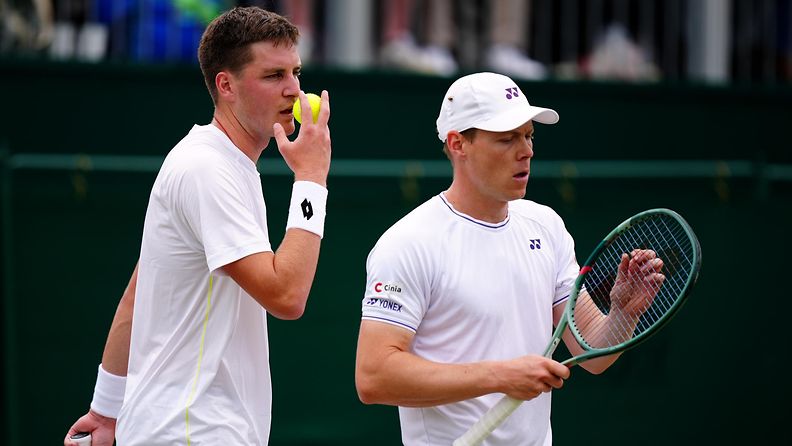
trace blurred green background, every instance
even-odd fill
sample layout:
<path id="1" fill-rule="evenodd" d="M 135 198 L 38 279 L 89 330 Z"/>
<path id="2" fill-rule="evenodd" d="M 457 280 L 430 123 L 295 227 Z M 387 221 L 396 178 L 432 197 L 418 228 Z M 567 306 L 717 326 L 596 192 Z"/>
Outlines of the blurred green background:
<path id="1" fill-rule="evenodd" d="M 537 126 L 534 164 L 527 198 L 552 206 L 565 220 L 581 260 L 613 226 L 637 212 L 651 207 L 669 207 L 684 215 L 700 237 L 704 263 L 697 288 L 683 310 L 668 327 L 601 376 L 590 376 L 578 368 L 562 390 L 554 392 L 553 425 L 557 445 L 580 442 L 615 445 L 790 444 L 792 437 L 785 425 L 791 386 L 784 377 L 788 336 L 784 318 L 792 309 L 783 287 L 792 221 L 792 155 L 788 133 L 792 119 L 792 90 L 787 86 L 737 85 L 717 87 L 667 82 L 648 85 L 549 81 L 519 83 L 532 104 L 555 108 L 562 118 L 557 126 Z M 213 110 L 197 67 L 60 64 L 0 61 L 0 95 L 3 99 L 0 139 L 3 156 L 3 393 L 7 444 L 59 444 L 69 425 L 88 408 L 105 337 L 121 293 L 136 262 L 148 195 L 160 160 L 194 123 L 208 124 Z M 302 87 L 309 92 L 331 92 L 333 153 L 326 233 L 316 279 L 304 318 L 294 322 L 271 319 L 270 338 L 274 393 L 271 445 L 400 445 L 396 408 L 361 405 L 354 389 L 354 361 L 367 254 L 381 233 L 408 211 L 448 186 L 451 176 L 433 127 L 440 101 L 452 79 L 372 72 L 316 71 L 305 72 Z M 283 237 L 291 180 L 273 145 L 259 163 L 274 247 Z"/>

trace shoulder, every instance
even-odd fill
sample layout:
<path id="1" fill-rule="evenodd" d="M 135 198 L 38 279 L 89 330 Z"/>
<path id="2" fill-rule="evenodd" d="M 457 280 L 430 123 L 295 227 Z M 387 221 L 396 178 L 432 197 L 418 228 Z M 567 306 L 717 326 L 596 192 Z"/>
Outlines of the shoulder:
<path id="1" fill-rule="evenodd" d="M 405 242 L 411 241 L 416 242 L 421 242 L 432 239 L 441 229 L 443 222 L 443 215 L 442 202 L 436 195 L 420 205 L 411 211 L 395 223 L 387 230 L 383 234 L 380 240 L 387 240 L 394 239 Z"/>
<path id="2" fill-rule="evenodd" d="M 203 127 L 195 126 L 167 155 L 161 168 L 159 176 L 166 181 L 176 182 L 180 184 L 190 184 L 201 189 L 202 185 L 236 183 L 239 169 L 234 165 L 234 160 L 229 157 L 221 139 Z"/>
<path id="3" fill-rule="evenodd" d="M 372 254 L 376 252 L 388 256 L 399 254 L 410 253 L 416 254 L 421 251 L 430 250 L 432 245 L 437 242 L 442 231 L 443 223 L 443 203 L 436 195 L 411 211 L 395 223 L 381 235 L 371 252 Z"/>
<path id="4" fill-rule="evenodd" d="M 548 206 L 540 204 L 530 200 L 521 199 L 509 202 L 509 211 L 513 218 L 524 221 L 529 221 L 539 225 L 553 232 L 564 231 L 565 227 L 563 220 L 557 212 Z"/>

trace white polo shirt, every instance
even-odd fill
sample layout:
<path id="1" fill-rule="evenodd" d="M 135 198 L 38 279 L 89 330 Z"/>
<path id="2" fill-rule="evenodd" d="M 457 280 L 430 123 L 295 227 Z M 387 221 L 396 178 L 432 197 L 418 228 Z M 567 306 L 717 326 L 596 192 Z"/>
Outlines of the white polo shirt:
<path id="1" fill-rule="evenodd" d="M 367 262 L 367 283 L 362 312 L 364 319 L 392 324 L 414 332 L 412 351 L 420 357 L 440 363 L 463 363 L 487 360 L 505 360 L 528 354 L 542 354 L 553 332 L 552 307 L 566 301 L 579 270 L 574 253 L 574 244 L 561 219 L 551 208 L 526 200 L 509 202 L 508 217 L 496 225 L 477 220 L 454 209 L 441 193 L 418 207 L 385 232 L 370 253 Z M 399 408 L 404 445 L 447 445 L 462 434 L 501 398 L 502 394 L 491 394 L 467 401 L 427 408 Z M 550 445 L 552 441 L 550 422 L 551 394 L 544 394 L 525 403 L 485 441 L 484 445 Z"/>
<path id="2" fill-rule="evenodd" d="M 271 251 L 267 230 L 265 204 L 256 166 L 216 126 L 196 126 L 167 156 L 153 186 L 145 220 L 139 266 L 125 398 L 118 421 L 116 434 L 119 446 L 188 444 L 194 445 L 266 445 L 268 440 L 271 416 L 271 391 L 266 316 L 264 309 L 221 270 L 222 266 L 254 253 Z"/>

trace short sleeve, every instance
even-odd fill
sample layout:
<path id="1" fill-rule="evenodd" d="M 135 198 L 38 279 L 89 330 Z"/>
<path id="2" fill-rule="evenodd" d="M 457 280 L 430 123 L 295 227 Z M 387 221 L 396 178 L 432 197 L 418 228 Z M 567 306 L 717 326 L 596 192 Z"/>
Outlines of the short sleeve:
<path id="1" fill-rule="evenodd" d="M 566 229 L 560 217 L 556 215 L 558 223 L 556 231 L 559 238 L 558 249 L 556 253 L 557 274 L 554 300 L 552 305 L 557 305 L 565 302 L 568 298 L 571 292 L 580 269 L 576 259 L 574 241 L 572 237 Z"/>
<path id="2" fill-rule="evenodd" d="M 185 200 L 182 204 L 191 227 L 203 246 L 209 271 L 214 271 L 230 263 L 257 252 L 272 251 L 265 225 L 266 215 L 256 216 L 257 208 L 254 200 L 263 200 L 263 197 L 254 197 L 244 177 L 245 173 L 234 169 L 226 163 L 206 160 L 199 163 L 189 172 L 189 179 L 183 183 L 187 189 L 182 196 Z"/>
<path id="3" fill-rule="evenodd" d="M 417 243 L 402 244 L 387 232 L 372 250 L 367 259 L 367 282 L 362 307 L 362 319 L 379 321 L 402 327 L 414 332 L 417 331 L 427 307 L 431 291 L 430 281 L 431 265 L 425 253 Z"/>

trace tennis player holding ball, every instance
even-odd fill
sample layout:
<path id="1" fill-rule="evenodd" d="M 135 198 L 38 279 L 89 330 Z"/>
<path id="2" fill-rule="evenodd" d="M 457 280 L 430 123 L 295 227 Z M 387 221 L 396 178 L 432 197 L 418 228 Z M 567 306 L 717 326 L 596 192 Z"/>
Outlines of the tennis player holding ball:
<path id="1" fill-rule="evenodd" d="M 110 446 L 115 438 L 121 446 L 196 445 L 267 445 L 270 428 L 272 396 L 268 352 L 267 313 L 282 319 L 298 319 L 304 310 L 316 269 L 324 225 L 331 146 L 328 124 L 330 112 L 327 92 L 322 92 L 322 104 L 315 122 L 306 119 L 293 143 L 285 136 L 296 131 L 291 107 L 299 97 L 304 109 L 310 105 L 298 82 L 301 66 L 297 50 L 298 28 L 282 17 L 255 7 L 231 9 L 209 24 L 201 40 L 198 59 L 216 109 L 211 125 L 195 125 L 167 156 L 153 186 L 145 220 L 139 262 L 118 307 L 103 354 L 90 411 L 70 428 L 63 444 L 76 445 L 69 437 L 79 432 L 90 432 L 93 446 Z M 256 163 L 272 137 L 295 177 L 286 233 L 277 251 L 273 250 L 268 235 L 265 204 Z"/>
<path id="2" fill-rule="evenodd" d="M 552 445 L 550 390 L 560 388 L 571 373 L 567 367 L 543 355 L 579 272 L 572 239 L 560 217 L 551 208 L 524 199 L 534 152 L 534 122 L 553 125 L 560 118 L 554 110 L 531 106 L 517 84 L 508 77 L 492 73 L 477 73 L 457 79 L 445 93 L 437 122 L 438 135 L 454 171 L 450 187 L 412 211 L 384 233 L 367 257 L 367 278 L 357 352 L 356 386 L 363 403 L 398 405 L 404 445 L 450 445 L 505 394 L 525 402 L 484 441 L 484 445 Z M 621 262 L 620 273 L 635 272 L 636 280 L 663 283 L 662 262 L 651 250 L 635 250 Z M 600 374 L 616 360 L 616 354 L 581 363 L 583 368 Z M 631 313 L 630 301 L 642 297 L 624 293 L 615 307 Z M 574 355 L 582 350 L 568 332 L 563 340 Z M 635 321 L 645 307 L 628 316 Z"/>

